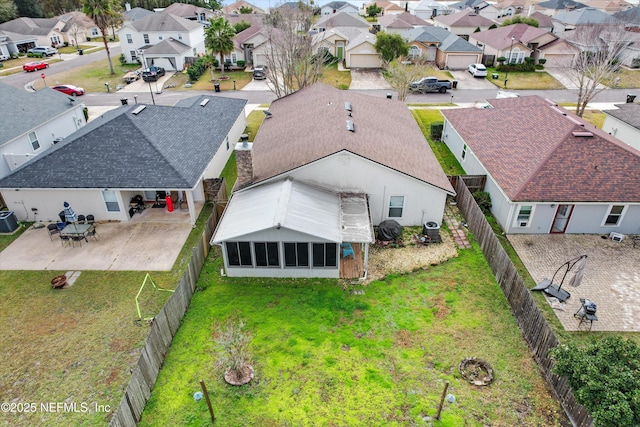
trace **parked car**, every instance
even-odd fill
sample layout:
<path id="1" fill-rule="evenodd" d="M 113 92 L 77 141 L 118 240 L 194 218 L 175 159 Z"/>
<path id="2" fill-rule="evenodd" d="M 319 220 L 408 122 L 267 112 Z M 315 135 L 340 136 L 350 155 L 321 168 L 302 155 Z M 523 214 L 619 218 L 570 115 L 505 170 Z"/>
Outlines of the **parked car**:
<path id="1" fill-rule="evenodd" d="M 253 78 L 256 80 L 261 80 L 266 79 L 266 67 L 260 66 L 256 66 L 253 71 Z"/>
<path id="2" fill-rule="evenodd" d="M 23 70 L 27 72 L 31 72 L 48 68 L 49 66 L 50 65 L 46 62 L 42 61 L 32 61 L 34 62 L 30 62 L 23 64 Z"/>
<path id="3" fill-rule="evenodd" d="M 153 81 L 157 81 L 158 78 L 164 76 L 165 74 L 165 69 L 161 67 L 157 67 L 153 66 L 142 71 L 142 77 L 145 82 Z"/>
<path id="4" fill-rule="evenodd" d="M 125 84 L 129 84 L 136 81 L 140 79 L 140 76 L 141 72 L 139 71 L 129 71 L 124 75 L 123 80 L 127 83 Z"/>
<path id="5" fill-rule="evenodd" d="M 35 47 L 27 50 L 27 53 L 37 54 L 41 54 L 45 56 L 52 56 L 58 53 L 58 49 L 51 47 L 37 46 Z"/>
<path id="6" fill-rule="evenodd" d="M 0 61 L 5 61 L 11 59 L 9 55 L 1 54 L 0 52 Z"/>
<path id="7" fill-rule="evenodd" d="M 409 87 L 410 92 L 419 93 L 434 92 L 445 93 L 447 90 L 452 88 L 452 82 L 449 80 L 440 80 L 436 77 L 424 77 L 420 79 L 411 83 Z"/>
<path id="8" fill-rule="evenodd" d="M 57 85 L 52 87 L 52 89 L 59 91 L 68 95 L 75 96 L 83 95 L 85 92 L 83 88 L 72 85 Z"/>
<path id="9" fill-rule="evenodd" d="M 474 77 L 486 77 L 487 75 L 487 71 L 486 67 L 482 64 L 471 64 L 468 66 L 468 70 L 473 76 Z"/>

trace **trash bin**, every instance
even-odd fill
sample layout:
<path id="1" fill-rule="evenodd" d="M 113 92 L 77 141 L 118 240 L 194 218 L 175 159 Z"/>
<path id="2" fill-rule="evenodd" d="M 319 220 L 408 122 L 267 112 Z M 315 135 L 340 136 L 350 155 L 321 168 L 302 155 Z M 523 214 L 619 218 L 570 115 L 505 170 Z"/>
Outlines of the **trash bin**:
<path id="1" fill-rule="evenodd" d="M 14 231 L 18 228 L 18 224 L 17 220 L 13 211 L 2 211 L 0 214 L 0 232 L 5 233 L 10 233 Z"/>
<path id="2" fill-rule="evenodd" d="M 495 80 L 499 78 L 499 74 L 497 73 L 492 73 L 492 80 L 493 78 Z"/>
<path id="3" fill-rule="evenodd" d="M 455 89 L 457 88 L 458 82 L 457 80 L 453 80 L 452 83 L 452 88 Z"/>
<path id="4" fill-rule="evenodd" d="M 122 105 L 128 105 L 128 98 L 121 98 L 120 100 Z"/>
<path id="5" fill-rule="evenodd" d="M 387 99 L 392 99 L 392 93 L 387 93 L 386 96 Z"/>
<path id="6" fill-rule="evenodd" d="M 78 55 L 82 56 L 84 53 L 83 49 L 78 49 Z"/>
<path id="7" fill-rule="evenodd" d="M 632 94 L 628 94 L 627 96 L 626 103 L 633 103 L 636 97 L 636 95 Z"/>
<path id="8" fill-rule="evenodd" d="M 64 211 L 60 211 L 59 214 L 58 213 L 61 222 L 65 222 L 66 224 L 66 219 Z"/>
<path id="9" fill-rule="evenodd" d="M 215 83 L 214 81 L 214 86 L 215 92 L 220 92 L 220 83 L 216 81 Z"/>

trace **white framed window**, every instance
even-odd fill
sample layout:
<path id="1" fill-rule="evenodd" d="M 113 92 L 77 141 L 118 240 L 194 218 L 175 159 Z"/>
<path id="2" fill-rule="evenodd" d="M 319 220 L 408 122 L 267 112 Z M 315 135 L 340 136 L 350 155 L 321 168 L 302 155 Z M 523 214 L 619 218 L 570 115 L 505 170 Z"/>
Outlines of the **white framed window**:
<path id="1" fill-rule="evenodd" d="M 466 155 L 467 151 L 467 145 L 465 144 L 463 144 L 463 147 L 461 155 L 462 160 L 465 160 Z"/>
<path id="2" fill-rule="evenodd" d="M 605 218 L 602 226 L 617 226 L 619 225 L 624 214 L 626 206 L 622 205 L 611 205 Z"/>
<path id="3" fill-rule="evenodd" d="M 518 214 L 516 220 L 516 227 L 529 227 L 533 211 L 533 205 L 520 205 L 519 207 Z"/>
<path id="4" fill-rule="evenodd" d="M 409 49 L 408 56 L 410 59 L 414 59 L 422 57 L 421 56 L 421 50 L 419 47 L 412 45 Z"/>
<path id="5" fill-rule="evenodd" d="M 130 53 L 132 61 L 136 61 L 137 59 L 137 51 L 135 50 L 130 50 Z"/>
<path id="6" fill-rule="evenodd" d="M 250 242 L 226 242 L 227 256 L 229 266 L 253 266 L 251 252 L 251 246 Z"/>
<path id="7" fill-rule="evenodd" d="M 91 30 L 91 33 L 92 37 L 96 37 L 100 35 L 99 30 L 97 27 L 93 27 Z"/>
<path id="8" fill-rule="evenodd" d="M 312 256 L 314 268 L 335 267 L 337 266 L 337 245 L 334 243 L 313 243 L 313 252 Z"/>
<path id="9" fill-rule="evenodd" d="M 133 43 L 132 36 L 131 34 L 126 34 L 126 39 L 128 44 L 132 44 Z"/>
<path id="10" fill-rule="evenodd" d="M 36 151 L 40 148 L 40 144 L 39 142 L 35 131 L 28 133 L 28 137 L 32 146 L 33 150 Z"/>
<path id="11" fill-rule="evenodd" d="M 301 242 L 296 243 L 292 242 L 284 242 L 284 249 L 285 267 L 288 268 L 304 267 L 307 268 L 309 267 L 309 245 L 305 242 L 301 243 Z"/>
<path id="12" fill-rule="evenodd" d="M 114 191 L 105 190 L 102 193 L 103 198 L 108 212 L 119 212 L 120 210 L 119 203 L 118 203 L 116 195 Z"/>
<path id="13" fill-rule="evenodd" d="M 237 62 L 237 53 L 233 52 L 231 54 L 231 59 L 232 63 L 236 64 Z"/>
<path id="14" fill-rule="evenodd" d="M 403 215 L 404 206 L 405 200 L 405 196 L 390 196 L 389 200 L 389 204 L 388 217 L 391 218 L 401 218 Z"/>
<path id="15" fill-rule="evenodd" d="M 144 42 L 145 44 L 149 44 L 150 43 L 149 38 L 149 34 L 143 34 Z"/>
<path id="16" fill-rule="evenodd" d="M 62 44 L 60 37 L 58 35 L 54 35 L 49 39 L 51 39 L 52 45 L 57 45 L 55 46 Z"/>
<path id="17" fill-rule="evenodd" d="M 278 242 L 254 242 L 254 246 L 255 262 L 256 267 L 280 267 L 279 253 Z"/>

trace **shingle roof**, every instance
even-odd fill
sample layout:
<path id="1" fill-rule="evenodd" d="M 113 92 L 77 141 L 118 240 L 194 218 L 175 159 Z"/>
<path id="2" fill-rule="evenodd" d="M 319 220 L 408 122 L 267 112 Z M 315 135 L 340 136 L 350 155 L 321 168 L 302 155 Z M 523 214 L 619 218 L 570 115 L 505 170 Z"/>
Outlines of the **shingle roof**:
<path id="1" fill-rule="evenodd" d="M 365 20 L 352 14 L 344 12 L 340 12 L 338 13 L 324 16 L 319 19 L 312 27 L 318 28 L 322 27 L 326 28 L 345 27 L 358 27 L 367 28 L 371 25 Z"/>
<path id="2" fill-rule="evenodd" d="M 127 18 L 132 21 L 135 21 L 144 17 L 150 14 L 155 13 L 144 8 L 136 7 L 128 11 L 123 12 Z"/>
<path id="3" fill-rule="evenodd" d="M 189 31 L 199 27 L 202 28 L 202 24 L 192 21 L 167 13 L 153 13 L 131 23 L 129 25 L 140 32 L 147 31 L 153 32 L 162 31 Z"/>
<path id="4" fill-rule="evenodd" d="M 640 7 L 637 6 L 627 10 L 615 13 L 612 16 L 625 22 L 636 25 L 636 26 L 640 26 Z"/>
<path id="5" fill-rule="evenodd" d="M 2 118 L 0 122 L 0 145 L 28 132 L 52 119 L 65 113 L 69 110 L 78 106 L 69 102 L 69 97 L 57 91 L 48 88 L 34 92 L 29 92 L 0 82 L 0 98 L 2 102 Z"/>
<path id="6" fill-rule="evenodd" d="M 640 202 L 640 175 L 629 171 L 640 171 L 640 152 L 621 142 L 560 107 L 537 96 L 528 96 L 519 98 L 493 99 L 488 102 L 495 108 L 483 109 L 472 108 L 443 110 L 442 113 L 510 199 L 516 202 L 529 201 L 596 202 Z M 574 132 L 590 132 L 593 136 L 575 136 Z"/>
<path id="7" fill-rule="evenodd" d="M 611 116 L 632 126 L 639 130 L 640 130 L 640 104 L 634 103 L 626 103 L 624 104 L 618 104 L 614 105 L 619 109 L 611 110 L 604 110 L 604 113 Z"/>
<path id="8" fill-rule="evenodd" d="M 166 54 L 173 55 L 180 54 L 188 50 L 191 50 L 191 47 L 180 41 L 176 40 L 172 38 L 169 38 L 144 50 L 145 54 Z"/>
<path id="9" fill-rule="evenodd" d="M 467 10 L 447 15 L 439 15 L 434 18 L 437 21 L 452 27 L 487 27 L 495 23 L 489 19 L 477 14 L 473 11 Z"/>
<path id="10" fill-rule="evenodd" d="M 174 107 L 154 105 L 149 105 L 136 115 L 131 113 L 143 105 L 122 106 L 103 115 L 66 138 L 49 152 L 42 154 L 0 181 L 1 188 L 108 188 L 119 189 L 142 188 L 163 188 L 186 189 L 196 185 L 209 163 L 243 110 L 247 100 L 202 95 L 180 102 Z M 203 108 L 200 104 L 206 97 L 209 101 Z"/>
<path id="11" fill-rule="evenodd" d="M 488 45 L 498 49 L 504 49 L 510 47 L 512 36 L 516 42 L 521 42 L 526 44 L 535 39 L 546 34 L 551 34 L 548 30 L 533 27 L 526 24 L 514 24 L 506 26 L 484 31 L 473 34 L 473 38 Z"/>
<path id="12" fill-rule="evenodd" d="M 598 24 L 610 24 L 619 23 L 623 22 L 606 13 L 591 7 L 585 7 L 578 10 L 566 11 L 560 12 L 554 16 L 554 20 L 562 23 L 575 25 Z"/>
<path id="13" fill-rule="evenodd" d="M 393 28 L 412 28 L 415 26 L 428 26 L 433 25 L 407 12 L 402 13 L 397 15 L 387 15 L 383 16 L 378 19 L 378 23 L 386 27 Z"/>
<path id="14" fill-rule="evenodd" d="M 444 52 L 481 52 L 481 49 L 447 30 L 444 28 L 435 26 L 426 28 L 416 37 L 411 40 L 412 37 L 409 38 L 410 42 L 414 40 L 423 43 L 432 43 L 434 42 L 439 43 L 438 49 Z"/>
<path id="15" fill-rule="evenodd" d="M 271 117 L 264 121 L 254 141 L 253 150 L 254 177 L 256 182 L 267 179 L 341 151 L 347 151 L 453 193 L 451 186 L 418 126 L 404 103 L 397 101 L 340 90 L 318 83 L 273 102 L 270 107 Z M 353 120 L 355 132 L 349 132 L 346 128 L 346 120 Z M 345 109 L 345 101 L 352 105 L 352 118 Z"/>
<path id="16" fill-rule="evenodd" d="M 212 15 L 215 13 L 210 9 L 208 9 L 189 4 L 183 3 L 173 3 L 163 9 L 161 13 L 167 13 L 187 19 L 191 18 L 196 17 L 201 13 L 205 13 L 207 15 Z"/>
<path id="17" fill-rule="evenodd" d="M 549 0 L 544 2 L 538 3 L 538 6 L 548 9 L 556 10 L 577 9 L 586 7 L 586 5 L 582 3 L 571 0 Z"/>
<path id="18" fill-rule="evenodd" d="M 51 31 L 58 21 L 58 19 L 54 18 L 49 19 L 43 18 L 34 18 L 22 17 L 0 24 L 0 29 L 18 34 L 29 35 L 46 35 Z"/>

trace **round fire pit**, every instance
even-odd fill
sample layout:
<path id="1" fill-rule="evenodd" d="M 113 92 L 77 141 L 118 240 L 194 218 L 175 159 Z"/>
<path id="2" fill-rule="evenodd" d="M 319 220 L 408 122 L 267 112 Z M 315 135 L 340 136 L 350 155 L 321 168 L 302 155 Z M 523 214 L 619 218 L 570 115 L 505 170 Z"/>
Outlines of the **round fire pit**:
<path id="1" fill-rule="evenodd" d="M 488 385 L 493 381 L 494 377 L 493 371 L 490 365 L 485 361 L 474 357 L 470 357 L 462 360 L 459 367 L 462 377 L 464 378 L 472 384 L 479 386 L 484 386 Z"/>
<path id="2" fill-rule="evenodd" d="M 60 275 L 55 277 L 51 280 L 51 284 L 54 289 L 59 289 L 65 286 L 67 282 L 67 277 L 64 275 Z"/>

